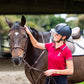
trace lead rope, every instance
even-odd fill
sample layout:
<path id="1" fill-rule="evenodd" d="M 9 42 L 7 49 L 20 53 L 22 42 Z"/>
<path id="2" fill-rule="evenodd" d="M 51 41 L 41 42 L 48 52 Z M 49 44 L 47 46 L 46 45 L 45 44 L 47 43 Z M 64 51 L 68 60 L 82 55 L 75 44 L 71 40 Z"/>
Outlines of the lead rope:
<path id="1" fill-rule="evenodd" d="M 32 66 L 33 67 L 36 65 L 45 52 L 47 50 L 42 51 L 42 52 L 35 62 Z M 41 70 L 40 69 L 41 73 L 37 79 L 36 84 L 39 84 L 37 83 L 41 81 L 38 80 L 40 80 L 44 72 Z M 42 33 L 41 37 L 42 35 L 42 40 L 44 44 L 43 32 Z M 33 73 L 33 72 L 32 71 L 32 73 Z"/>
<path id="2" fill-rule="evenodd" d="M 46 50 L 42 51 L 42 52 L 38 58 L 31 67 L 30 65 L 29 65 L 23 57 L 23 61 L 27 66 L 29 70 L 31 78 L 33 81 L 32 80 L 33 84 L 35 84 L 37 84 L 43 73 L 43 71 L 39 69 L 33 67 L 38 63 L 38 62 L 41 57 L 42 57 Z M 41 71 L 41 73 L 38 78 L 36 82 L 36 83 L 35 82 L 33 77 L 32 76 L 32 71 L 31 70 Z M 44 42 L 43 35 L 42 33 L 42 39 L 44 44 Z M 25 55 L 26 55 L 26 54 L 25 53 Z M 25 56 L 24 55 L 24 57 L 25 57 Z"/>
<path id="3" fill-rule="evenodd" d="M 32 72 L 31 71 L 32 67 L 28 64 L 24 58 L 25 58 L 27 50 L 26 48 L 27 46 L 27 44 L 26 44 L 28 40 L 26 40 L 25 46 L 25 50 L 23 60 L 24 63 L 30 68 L 29 73 L 31 77 L 32 81 L 33 79 L 32 83 L 35 84 L 35 82 L 32 76 Z"/>
<path id="4" fill-rule="evenodd" d="M 39 84 L 37 83 L 41 81 L 39 80 L 43 77 L 41 76 L 44 76 L 44 71 L 41 70 L 41 73 L 38 78 L 36 82 L 36 84 Z M 43 35 L 43 31 L 41 34 L 43 43 L 45 43 L 44 40 Z M 40 58 L 37 59 L 37 63 L 38 62 L 42 55 L 38 57 Z M 40 54 L 44 54 L 46 50 L 45 50 Z"/>

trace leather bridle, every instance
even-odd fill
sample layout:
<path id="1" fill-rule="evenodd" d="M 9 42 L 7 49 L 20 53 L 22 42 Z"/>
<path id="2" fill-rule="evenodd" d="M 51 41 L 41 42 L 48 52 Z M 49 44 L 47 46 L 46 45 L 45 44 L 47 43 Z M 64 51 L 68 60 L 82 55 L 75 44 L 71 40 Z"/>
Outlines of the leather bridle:
<path id="1" fill-rule="evenodd" d="M 30 74 L 30 75 L 32 79 L 33 84 L 36 84 L 37 84 L 41 77 L 43 73 L 43 71 L 39 69 L 33 67 L 38 63 L 38 62 L 45 52 L 47 50 L 42 51 L 42 52 L 38 58 L 37 59 L 32 66 L 30 65 L 29 64 L 25 59 L 27 48 L 26 50 L 27 45 L 28 37 L 26 38 L 25 47 L 23 48 L 19 46 L 15 46 L 11 47 L 11 52 L 13 49 L 17 49 L 18 48 L 23 50 L 24 51 L 24 55 L 23 60 L 24 64 L 26 65 L 28 70 L 29 70 Z M 38 78 L 36 83 L 35 82 L 33 77 L 32 76 L 32 70 L 38 71 L 41 72 L 41 73 Z M 44 44 L 44 42 L 43 35 L 42 33 L 42 39 Z M 12 27 L 9 31 L 9 32 L 13 30 Z M 20 29 L 25 30 L 24 28 L 20 28 Z"/>
<path id="2" fill-rule="evenodd" d="M 27 35 L 25 44 L 24 48 L 23 48 L 19 46 L 15 46 L 11 47 L 11 52 L 13 49 L 17 49 L 18 48 L 24 51 L 25 55 L 26 53 L 27 48 L 26 50 L 28 40 L 28 36 Z M 9 31 L 9 32 L 13 30 L 12 27 Z M 25 28 L 21 28 L 19 29 L 25 30 Z"/>
<path id="3" fill-rule="evenodd" d="M 39 80 L 43 77 L 41 76 L 44 76 L 44 71 L 36 68 L 34 67 L 38 62 L 41 58 L 45 52 L 47 50 L 43 50 L 40 55 L 37 59 L 32 66 L 25 60 L 26 53 L 27 49 L 26 50 L 27 46 L 28 37 L 26 38 L 25 47 L 23 48 L 19 46 L 14 46 L 11 48 L 11 52 L 13 49 L 17 49 L 18 48 L 23 50 L 24 51 L 24 55 L 23 60 L 24 64 L 26 65 L 31 77 L 32 81 L 33 84 L 39 84 L 37 83 L 41 81 Z M 33 70 L 36 71 L 41 72 L 36 81 L 35 83 L 33 76 L 31 75 L 34 73 Z M 55 83 L 56 84 L 56 82 L 53 78 L 53 76 L 52 78 L 50 75 L 48 84 L 50 84 L 50 81 L 51 79 L 53 84 Z M 43 43 L 44 43 L 43 32 L 41 34 Z M 24 30 L 26 29 L 24 28 L 19 28 Z M 10 31 L 12 30 L 11 28 Z"/>

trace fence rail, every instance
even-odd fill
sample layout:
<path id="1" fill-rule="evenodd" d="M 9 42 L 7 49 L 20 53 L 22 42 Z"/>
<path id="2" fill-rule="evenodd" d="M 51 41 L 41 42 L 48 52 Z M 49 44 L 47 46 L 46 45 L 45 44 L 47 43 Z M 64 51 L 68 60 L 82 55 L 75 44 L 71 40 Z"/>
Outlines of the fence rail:
<path id="1" fill-rule="evenodd" d="M 3 57 L 10 57 L 11 56 L 10 51 L 9 43 L 7 39 L 7 36 L 4 36 L 0 35 L 0 58 Z"/>

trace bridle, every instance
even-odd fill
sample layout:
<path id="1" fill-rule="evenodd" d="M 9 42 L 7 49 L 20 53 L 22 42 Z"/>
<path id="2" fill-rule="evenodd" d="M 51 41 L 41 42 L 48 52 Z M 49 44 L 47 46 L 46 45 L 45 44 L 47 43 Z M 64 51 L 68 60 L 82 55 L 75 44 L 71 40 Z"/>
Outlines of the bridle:
<path id="1" fill-rule="evenodd" d="M 41 58 L 45 52 L 47 50 L 43 50 L 40 55 L 37 59 L 32 66 L 25 60 L 26 53 L 27 49 L 26 50 L 27 46 L 28 36 L 27 36 L 25 44 L 25 47 L 23 48 L 19 46 L 14 46 L 11 48 L 11 52 L 13 49 L 17 49 L 18 48 L 23 50 L 24 51 L 24 55 L 22 60 L 23 60 L 25 66 L 27 66 L 27 68 L 30 74 L 30 76 L 32 80 L 33 84 L 39 84 L 37 83 L 41 81 L 39 80 L 43 77 L 41 76 L 44 76 L 44 71 L 41 70 L 34 67 L 38 62 Z M 35 83 L 33 76 L 31 75 L 34 73 L 33 70 L 36 71 L 41 72 L 39 76 L 36 81 Z M 50 84 L 50 80 L 51 80 L 53 84 L 55 83 L 56 84 L 56 82 L 53 78 L 53 76 L 52 78 L 50 75 L 48 84 Z M 41 35 L 43 43 L 44 43 L 43 33 L 42 31 Z M 25 30 L 24 28 L 20 28 L 20 29 Z M 8 30 L 11 31 L 13 29 Z M 53 83 L 53 81 L 54 81 L 54 82 Z"/>
<path id="2" fill-rule="evenodd" d="M 24 48 L 23 48 L 19 46 L 14 46 L 10 48 L 12 52 L 14 50 L 12 49 L 17 49 L 18 48 L 24 51 L 24 54 L 26 54 L 26 52 L 27 48 L 26 50 L 28 40 L 28 36 L 27 35 L 25 44 Z M 21 29 L 25 31 L 25 28 L 19 28 Z M 13 30 L 12 27 L 9 31 L 9 32 Z"/>
<path id="3" fill-rule="evenodd" d="M 24 48 L 23 48 L 19 46 L 14 46 L 10 48 L 12 52 L 14 50 L 12 49 L 17 49 L 18 48 L 24 51 L 24 55 L 22 61 L 23 59 L 24 64 L 26 65 L 28 70 L 29 70 L 30 74 L 30 75 L 32 79 L 33 84 L 37 84 L 43 73 L 43 71 L 39 69 L 33 67 L 38 63 L 38 62 L 45 52 L 45 50 L 43 51 L 42 52 L 38 58 L 37 59 L 32 66 L 30 65 L 29 64 L 25 59 L 27 49 L 26 48 L 27 46 L 28 36 L 27 36 Z M 33 70 L 37 71 L 42 72 L 39 76 L 37 80 L 37 83 L 35 83 L 34 78 L 32 76 L 32 70 Z M 42 39 L 44 44 L 44 42 L 43 35 L 42 33 Z M 13 30 L 12 27 L 9 31 L 9 32 Z M 19 29 L 25 30 L 25 28 L 21 28 Z"/>

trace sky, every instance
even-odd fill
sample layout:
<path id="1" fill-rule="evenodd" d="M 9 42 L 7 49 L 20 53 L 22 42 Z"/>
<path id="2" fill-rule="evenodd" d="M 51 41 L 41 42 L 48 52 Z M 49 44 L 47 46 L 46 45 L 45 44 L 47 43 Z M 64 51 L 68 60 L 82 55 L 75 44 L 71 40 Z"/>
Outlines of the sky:
<path id="1" fill-rule="evenodd" d="M 55 14 L 56 17 L 60 17 L 59 16 L 65 19 L 66 19 L 67 14 Z"/>
<path id="2" fill-rule="evenodd" d="M 60 17 L 65 19 L 65 22 L 68 22 L 73 20 L 77 20 L 77 17 L 68 17 L 67 19 L 67 14 L 55 14 L 56 17 L 59 17 L 60 15 Z"/>

